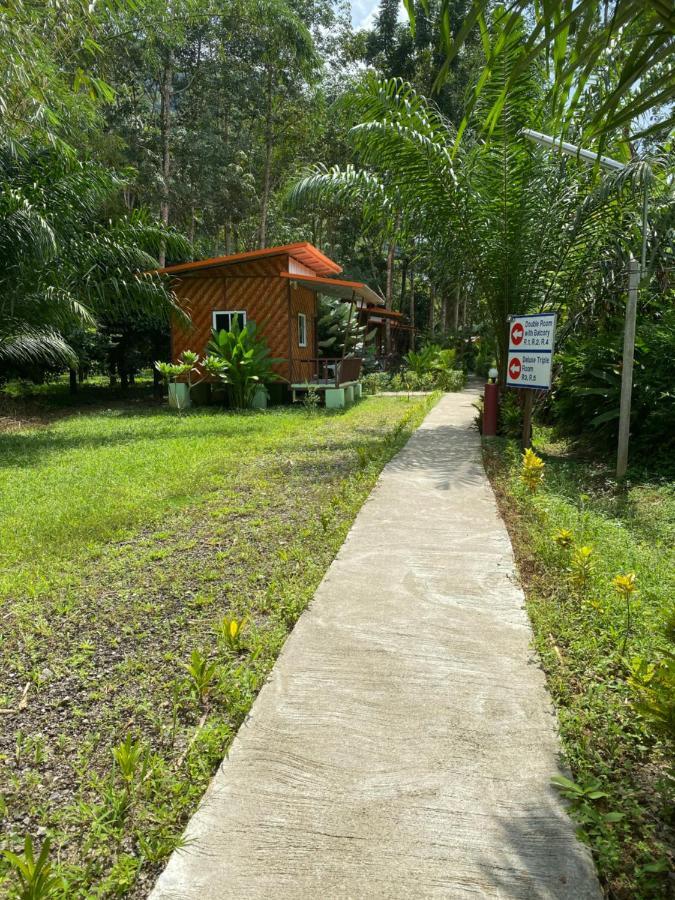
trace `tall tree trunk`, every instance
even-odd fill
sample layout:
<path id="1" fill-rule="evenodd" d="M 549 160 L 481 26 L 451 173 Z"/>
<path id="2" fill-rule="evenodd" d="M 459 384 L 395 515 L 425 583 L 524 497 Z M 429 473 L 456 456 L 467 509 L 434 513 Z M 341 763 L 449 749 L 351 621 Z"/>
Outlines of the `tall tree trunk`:
<path id="1" fill-rule="evenodd" d="M 188 237 L 191 244 L 194 244 L 195 234 L 195 228 L 196 224 L 195 217 L 195 208 L 194 204 L 191 204 L 190 211 L 190 221 L 189 232 Z"/>
<path id="2" fill-rule="evenodd" d="M 416 320 L 415 297 L 415 289 L 414 270 L 411 265 L 409 276 L 410 289 L 409 312 L 409 316 L 411 328 L 410 337 L 410 349 L 415 351 L 415 336 Z"/>
<path id="3" fill-rule="evenodd" d="M 163 395 L 163 380 L 154 363 L 152 368 L 153 376 L 153 396 L 157 399 L 161 400 Z M 155 363 L 161 359 L 163 352 L 162 340 L 156 331 L 152 338 L 152 352 Z"/>
<path id="4" fill-rule="evenodd" d="M 160 88 L 160 101 L 161 165 L 161 186 L 160 217 L 163 224 L 167 226 L 169 222 L 170 204 L 170 194 L 171 156 L 170 152 L 171 142 L 171 108 L 173 92 L 173 52 L 170 48 L 166 53 Z M 159 260 L 160 268 L 166 264 L 166 252 L 164 243 L 160 246 Z"/>
<path id="5" fill-rule="evenodd" d="M 459 282 L 455 289 L 454 312 L 454 330 L 456 334 L 459 326 L 459 314 L 460 304 L 461 288 Z"/>
<path id="6" fill-rule="evenodd" d="M 271 175 L 273 140 L 273 73 L 270 65 L 267 75 L 267 91 L 265 121 L 265 157 L 263 181 L 263 188 L 261 200 L 260 219 L 259 248 L 263 249 L 266 245 L 268 208 L 271 189 Z"/>
<path id="7" fill-rule="evenodd" d="M 433 342 L 433 334 L 435 326 L 435 290 L 433 286 L 430 289 L 428 324 L 429 337 Z"/>
<path id="8" fill-rule="evenodd" d="M 447 329 L 447 316 L 448 306 L 447 295 L 444 290 L 441 300 L 441 331 L 444 336 Z"/>
<path id="9" fill-rule="evenodd" d="M 76 394 L 78 391 L 78 385 L 77 368 L 69 368 L 69 390 L 70 394 Z"/>
<path id="10" fill-rule="evenodd" d="M 387 311 L 391 311 L 393 307 L 393 296 L 394 266 L 396 246 L 396 242 L 393 238 L 389 244 L 387 255 L 386 268 L 386 277 L 385 306 Z M 387 316 L 385 324 L 385 351 L 386 355 L 390 355 L 392 351 L 391 321 Z"/>

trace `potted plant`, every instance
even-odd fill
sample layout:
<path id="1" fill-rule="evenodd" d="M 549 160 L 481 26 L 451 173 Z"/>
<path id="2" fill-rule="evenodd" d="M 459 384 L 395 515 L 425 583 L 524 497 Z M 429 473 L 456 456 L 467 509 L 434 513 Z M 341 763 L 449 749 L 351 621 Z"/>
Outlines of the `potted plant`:
<path id="1" fill-rule="evenodd" d="M 203 382 L 207 375 L 219 377 L 223 365 L 217 360 L 207 357 L 200 360 L 197 354 L 187 349 L 181 355 L 177 363 L 156 362 L 155 366 L 164 379 L 168 384 L 168 392 L 169 406 L 181 411 L 192 406 L 191 396 L 192 388 Z M 195 381 L 193 376 L 199 373 L 198 364 L 204 369 L 205 375 Z"/>

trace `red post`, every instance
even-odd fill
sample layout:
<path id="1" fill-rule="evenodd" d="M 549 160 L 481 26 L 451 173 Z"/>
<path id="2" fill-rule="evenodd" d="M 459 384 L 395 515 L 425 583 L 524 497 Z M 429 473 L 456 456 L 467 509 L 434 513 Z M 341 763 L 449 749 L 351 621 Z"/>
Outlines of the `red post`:
<path id="1" fill-rule="evenodd" d="M 483 436 L 496 436 L 497 432 L 499 386 L 495 383 L 488 383 L 485 385 L 483 419 L 483 426 L 482 430 Z"/>

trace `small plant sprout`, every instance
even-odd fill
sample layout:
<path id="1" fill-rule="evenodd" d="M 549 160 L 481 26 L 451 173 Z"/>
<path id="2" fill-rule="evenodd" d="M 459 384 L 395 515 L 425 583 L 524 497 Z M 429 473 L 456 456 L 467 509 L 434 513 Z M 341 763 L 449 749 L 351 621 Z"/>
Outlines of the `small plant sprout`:
<path id="1" fill-rule="evenodd" d="M 544 471 L 545 465 L 542 459 L 530 448 L 524 451 L 522 456 L 521 479 L 528 488 L 531 493 L 536 493 L 544 478 Z"/>
<path id="2" fill-rule="evenodd" d="M 318 409 L 320 404 L 320 396 L 318 391 L 312 386 L 310 386 L 305 395 L 302 402 L 303 407 L 306 413 L 311 414 L 315 413 Z"/>
<path id="3" fill-rule="evenodd" d="M 615 824 L 624 818 L 624 814 L 617 811 L 603 811 L 599 808 L 606 800 L 608 795 L 602 788 L 601 782 L 597 779 L 591 778 L 580 782 L 576 782 L 563 776 L 555 776 L 550 780 L 570 804 L 570 812 L 580 826 L 577 832 L 578 836 L 588 841 L 593 834 L 601 834 L 605 831 L 607 826 Z"/>
<path id="4" fill-rule="evenodd" d="M 558 529 L 553 536 L 553 541 L 560 549 L 567 550 L 571 548 L 573 541 L 573 533 L 567 529 Z"/>
<path id="5" fill-rule="evenodd" d="M 215 680 L 217 668 L 215 663 L 209 662 L 207 657 L 200 650 L 196 649 L 192 651 L 189 663 L 184 665 L 190 680 L 190 685 L 192 690 L 202 707 L 206 707 L 211 689 Z"/>
<path id="6" fill-rule="evenodd" d="M 624 599 L 626 610 L 626 620 L 623 641 L 621 651 L 622 656 L 625 652 L 626 648 L 631 626 L 631 601 L 637 592 L 636 581 L 636 574 L 632 572 L 622 575 L 617 575 L 613 580 L 613 585 L 618 594 Z"/>
<path id="7" fill-rule="evenodd" d="M 583 545 L 575 549 L 572 555 L 570 566 L 570 575 L 573 585 L 579 590 L 586 588 L 594 571 L 595 565 L 593 557 L 593 548 L 587 545 Z"/>
<path id="8" fill-rule="evenodd" d="M 140 740 L 133 740 L 131 734 L 127 734 L 126 739 L 121 743 L 112 749 L 113 756 L 123 780 L 126 791 L 129 792 L 133 781 L 137 773 L 144 768 L 147 757 L 144 746 Z"/>
<path id="9" fill-rule="evenodd" d="M 46 900 L 54 895 L 55 891 L 63 888 L 63 878 L 52 874 L 49 857 L 50 842 L 47 837 L 44 842 L 37 858 L 35 859 L 32 842 L 30 836 L 26 834 L 23 854 L 19 855 L 6 850 L 2 851 L 3 856 L 18 877 L 20 888 L 18 896 L 21 900 Z"/>
<path id="10" fill-rule="evenodd" d="M 229 650 L 238 653 L 241 649 L 241 643 L 242 633 L 246 624 L 246 619 L 237 620 L 235 617 L 230 618 L 226 617 L 219 623 L 218 632 L 219 639 L 223 641 Z"/>
<path id="11" fill-rule="evenodd" d="M 365 469 L 368 465 L 370 461 L 370 452 L 368 447 L 364 445 L 360 445 L 356 447 L 359 465 L 360 469 Z"/>

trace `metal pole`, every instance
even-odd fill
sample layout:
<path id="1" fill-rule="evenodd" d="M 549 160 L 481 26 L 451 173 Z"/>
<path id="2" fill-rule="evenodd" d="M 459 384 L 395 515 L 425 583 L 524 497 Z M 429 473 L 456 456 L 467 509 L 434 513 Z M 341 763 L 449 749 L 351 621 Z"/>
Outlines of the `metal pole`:
<path id="1" fill-rule="evenodd" d="M 646 276 L 647 244 L 648 218 L 649 185 L 645 180 L 643 201 L 642 220 L 642 242 L 641 265 L 641 280 L 645 280 Z"/>
<path id="2" fill-rule="evenodd" d="M 640 280 L 640 268 L 637 261 L 632 256 L 629 265 L 629 279 L 628 296 L 626 308 L 622 366 L 619 427 L 617 459 L 617 479 L 623 479 L 627 471 L 633 370 L 638 288 Z"/>

